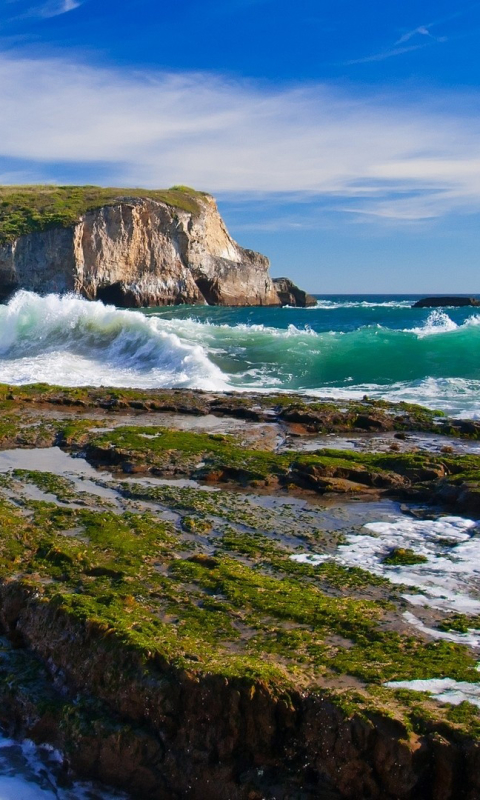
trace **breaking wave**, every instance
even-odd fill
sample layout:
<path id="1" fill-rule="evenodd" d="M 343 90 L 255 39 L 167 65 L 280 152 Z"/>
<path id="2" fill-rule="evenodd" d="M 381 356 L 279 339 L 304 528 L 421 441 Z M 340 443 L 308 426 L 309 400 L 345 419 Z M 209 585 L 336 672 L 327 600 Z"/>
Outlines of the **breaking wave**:
<path id="1" fill-rule="evenodd" d="M 43 381 L 64 386 L 85 385 L 106 385 L 150 388 L 158 386 L 167 387 L 192 387 L 209 390 L 228 388 L 220 370 L 209 359 L 203 347 L 193 342 L 182 341 L 171 326 L 163 324 L 156 318 L 104 305 L 100 302 L 89 302 L 78 297 L 50 295 L 42 298 L 35 294 L 21 291 L 5 306 L 0 307 L 0 382 L 18 384 Z"/>
<path id="2" fill-rule="evenodd" d="M 123 793 L 112 791 L 98 785 L 82 782 L 69 783 L 65 781 L 65 772 L 62 768 L 63 757 L 49 745 L 37 746 L 31 741 L 18 742 L 0 734 L 0 800 L 127 800 L 127 796 Z"/>
<path id="3" fill-rule="evenodd" d="M 21 290 L 8 304 L 0 307 L 0 382 L 12 384 L 43 382 L 67 386 L 84 385 L 149 388 L 158 387 L 188 387 L 209 390 L 287 390 L 336 397 L 356 397 L 364 394 L 437 406 L 456 414 L 480 415 L 480 315 L 463 311 L 456 320 L 444 311 L 419 312 L 403 305 L 383 303 L 384 308 L 339 309 L 331 330 L 325 328 L 322 309 L 308 317 L 309 325 L 299 309 L 169 309 L 143 312 L 118 309 L 76 297 L 51 295 L 43 297 Z"/>

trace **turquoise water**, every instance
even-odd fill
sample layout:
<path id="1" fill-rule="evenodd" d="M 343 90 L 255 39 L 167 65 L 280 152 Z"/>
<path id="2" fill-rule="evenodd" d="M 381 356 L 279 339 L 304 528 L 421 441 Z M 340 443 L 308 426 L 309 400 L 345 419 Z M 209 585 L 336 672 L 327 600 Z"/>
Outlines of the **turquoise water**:
<path id="1" fill-rule="evenodd" d="M 336 397 L 370 396 L 417 402 L 461 415 L 480 416 L 480 308 L 412 309 L 417 296 L 319 296 L 317 306 L 309 309 L 189 307 L 185 306 L 134 311 L 116 309 L 74 297 L 40 296 L 20 291 L 7 306 L 0 307 L 0 381 L 14 383 L 45 381 L 65 385 L 99 385 L 151 387 L 192 387 L 210 390 L 284 390 Z"/>

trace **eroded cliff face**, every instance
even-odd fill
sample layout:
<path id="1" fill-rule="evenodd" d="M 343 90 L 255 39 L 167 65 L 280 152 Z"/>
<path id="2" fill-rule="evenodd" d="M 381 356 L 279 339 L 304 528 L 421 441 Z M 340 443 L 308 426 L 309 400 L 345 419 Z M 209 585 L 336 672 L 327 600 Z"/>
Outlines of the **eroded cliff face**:
<path id="1" fill-rule="evenodd" d="M 270 261 L 261 254 L 242 248 L 231 238 L 219 213 L 214 199 L 206 194 L 198 200 L 199 213 L 193 214 L 151 199 L 131 197 L 119 198 L 118 203 L 87 212 L 73 227 L 52 229 L 26 235 L 0 247 L 0 297 L 5 298 L 17 289 L 21 288 L 42 293 L 57 292 L 76 292 L 90 299 L 100 299 L 127 307 L 189 303 L 229 305 L 282 305 L 268 270 Z"/>

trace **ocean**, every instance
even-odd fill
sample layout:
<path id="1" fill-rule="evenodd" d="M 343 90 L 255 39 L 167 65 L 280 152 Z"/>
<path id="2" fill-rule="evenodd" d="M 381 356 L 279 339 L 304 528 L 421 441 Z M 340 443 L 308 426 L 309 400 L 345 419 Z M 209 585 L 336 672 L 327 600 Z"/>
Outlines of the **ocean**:
<path id="1" fill-rule="evenodd" d="M 188 387 L 214 391 L 288 391 L 335 398 L 371 397 L 419 403 L 458 416 L 480 417 L 480 308 L 412 309 L 418 295 L 354 295 L 318 296 L 315 308 L 239 308 L 184 306 L 138 310 L 121 310 L 72 296 L 41 296 L 20 290 L 0 311 L 0 382 L 12 384 L 43 382 L 67 386 L 82 385 L 149 388 L 156 387 Z"/>

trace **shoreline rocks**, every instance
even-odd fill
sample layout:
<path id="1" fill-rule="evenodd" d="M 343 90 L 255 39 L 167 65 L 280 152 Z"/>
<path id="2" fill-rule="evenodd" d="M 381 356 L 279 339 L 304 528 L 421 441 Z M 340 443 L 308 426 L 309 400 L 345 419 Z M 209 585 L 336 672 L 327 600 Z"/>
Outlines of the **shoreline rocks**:
<path id="1" fill-rule="evenodd" d="M 144 800 L 361 800 L 473 800 L 479 796 L 479 710 L 466 702 L 458 707 L 392 689 L 388 682 L 430 677 L 477 683 L 478 647 L 461 642 L 462 625 L 477 624 L 477 616 L 452 615 L 449 609 L 414 605 L 423 629 L 406 620 L 404 587 L 368 569 L 343 565 L 335 555 L 351 531 L 358 535 L 372 514 L 346 502 L 350 498 L 374 501 L 374 519 L 391 519 L 391 506 L 380 512 L 377 502 L 382 495 L 408 504 L 397 511 L 420 520 L 441 519 L 437 503 L 454 512 L 480 513 L 478 454 L 425 451 L 413 442 L 409 452 L 362 452 L 337 448 L 334 436 L 325 447 L 301 449 L 299 440 L 317 432 L 371 435 L 380 432 L 408 443 L 412 431 L 479 439 L 480 423 L 453 420 L 418 406 L 382 401 L 335 401 L 286 395 L 234 394 L 171 390 L 98 389 L 0 385 L 0 450 L 20 449 L 25 460 L 9 460 L 0 482 L 0 720 L 11 734 L 48 744 L 64 753 L 64 767 L 84 779 L 99 779 Z M 81 482 L 65 466 L 66 455 L 84 457 Z M 47 473 L 35 463 L 35 449 L 52 448 Z M 437 545 L 443 562 L 458 543 L 456 538 Z M 298 447 L 279 444 L 293 424 Z M 326 561 L 297 561 L 304 552 Z M 327 495 L 326 504 L 307 501 L 315 495 Z"/>

